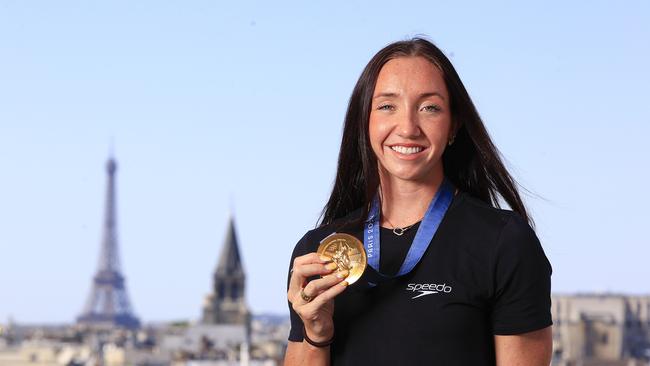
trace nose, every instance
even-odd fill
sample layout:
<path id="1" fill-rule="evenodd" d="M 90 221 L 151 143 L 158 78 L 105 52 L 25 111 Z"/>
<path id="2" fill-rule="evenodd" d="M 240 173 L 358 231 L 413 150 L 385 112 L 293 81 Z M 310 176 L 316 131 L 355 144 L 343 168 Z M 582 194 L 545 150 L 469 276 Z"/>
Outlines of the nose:
<path id="1" fill-rule="evenodd" d="M 398 125 L 396 131 L 399 136 L 405 138 L 412 138 L 420 136 L 421 131 L 417 114 L 413 111 L 407 111 L 399 118 Z"/>

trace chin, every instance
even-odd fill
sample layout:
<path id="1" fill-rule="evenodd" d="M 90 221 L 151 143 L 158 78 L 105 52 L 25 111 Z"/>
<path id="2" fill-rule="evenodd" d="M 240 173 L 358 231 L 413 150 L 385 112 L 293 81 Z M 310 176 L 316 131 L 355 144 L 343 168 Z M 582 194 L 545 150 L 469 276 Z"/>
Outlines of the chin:
<path id="1" fill-rule="evenodd" d="M 436 166 L 430 167 L 432 166 L 407 167 L 403 166 L 395 167 L 396 166 L 390 167 L 389 165 L 388 169 L 384 168 L 383 170 L 387 177 L 388 177 L 405 181 L 422 182 L 426 182 L 434 180 L 437 175 L 436 173 Z"/>
<path id="2" fill-rule="evenodd" d="M 406 181 L 422 181 L 426 180 L 426 177 L 428 175 L 423 172 L 398 172 L 394 171 L 390 172 L 389 170 L 388 175 L 393 178 Z"/>

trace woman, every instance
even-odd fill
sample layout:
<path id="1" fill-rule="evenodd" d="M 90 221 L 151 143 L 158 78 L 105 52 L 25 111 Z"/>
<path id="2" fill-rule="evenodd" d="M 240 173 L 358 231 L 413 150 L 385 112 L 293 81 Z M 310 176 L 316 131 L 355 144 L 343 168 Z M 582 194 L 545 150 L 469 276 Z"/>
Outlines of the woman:
<path id="1" fill-rule="evenodd" d="M 335 184 L 319 227 L 308 232 L 298 243 L 293 253 L 289 278 L 288 295 L 292 324 L 284 365 L 548 365 L 551 354 L 550 278 L 551 267 L 529 222 L 529 217 L 512 178 L 505 168 L 467 92 L 450 62 L 441 51 L 427 40 L 417 38 L 390 44 L 374 56 L 364 70 L 353 91 L 346 116 Z M 349 233 L 364 242 L 366 250 L 378 250 L 379 256 L 358 281 L 348 287 L 345 271 L 336 271 L 336 265 L 315 253 L 321 240 L 334 232 Z M 499 209 L 499 195 L 507 202 L 513 211 Z"/>

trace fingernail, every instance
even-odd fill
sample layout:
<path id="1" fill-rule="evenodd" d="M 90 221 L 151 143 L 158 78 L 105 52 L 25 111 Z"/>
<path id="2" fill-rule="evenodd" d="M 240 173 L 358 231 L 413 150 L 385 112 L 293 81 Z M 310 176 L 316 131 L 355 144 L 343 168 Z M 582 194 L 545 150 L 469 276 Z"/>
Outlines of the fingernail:
<path id="1" fill-rule="evenodd" d="M 336 277 L 339 278 L 344 278 L 348 276 L 349 272 L 350 271 L 345 270 L 344 271 L 338 272 L 337 271 Z"/>
<path id="2" fill-rule="evenodd" d="M 321 255 L 319 258 L 321 261 L 326 262 L 331 262 L 331 258 L 324 256 Z"/>
<path id="3" fill-rule="evenodd" d="M 337 268 L 337 267 L 336 263 L 330 263 L 325 266 L 325 268 L 328 270 L 333 270 Z"/>
<path id="4" fill-rule="evenodd" d="M 346 287 L 350 284 L 346 281 L 342 281 L 341 284 L 345 287 Z"/>

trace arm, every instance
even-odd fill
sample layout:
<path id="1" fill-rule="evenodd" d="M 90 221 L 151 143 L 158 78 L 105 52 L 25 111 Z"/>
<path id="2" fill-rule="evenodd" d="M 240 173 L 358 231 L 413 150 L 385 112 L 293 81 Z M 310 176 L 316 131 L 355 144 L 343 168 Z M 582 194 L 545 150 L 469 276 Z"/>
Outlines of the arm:
<path id="1" fill-rule="evenodd" d="M 496 359 L 496 366 L 547 366 L 550 364 L 552 355 L 552 332 L 550 326 L 540 330 L 514 335 L 494 335 Z"/>
<path id="2" fill-rule="evenodd" d="M 347 271 L 332 273 L 336 265 L 320 258 L 315 252 L 295 258 L 293 262 L 287 294 L 292 311 L 300 317 L 300 323 L 309 339 L 315 342 L 325 342 L 333 338 L 334 332 L 333 318 L 334 304 L 334 298 L 346 289 L 348 283 L 342 280 L 348 275 Z M 290 366 L 301 365 L 328 366 L 330 362 L 330 347 L 315 347 L 304 340 L 300 342 L 290 341 L 285 355 L 284 366 Z M 301 296 L 301 292 L 314 299 L 306 300 Z M 319 275 L 323 277 L 307 282 L 307 279 Z"/>
<path id="3" fill-rule="evenodd" d="M 492 313 L 492 323 L 497 366 L 511 366 L 524 365 L 528 366 L 549 365 L 552 355 L 552 319 L 550 311 L 551 303 L 551 280 L 552 268 L 544 253 L 538 238 L 530 226 L 520 216 L 512 216 L 501 232 L 497 254 L 494 263 L 494 274 L 495 294 Z"/>

